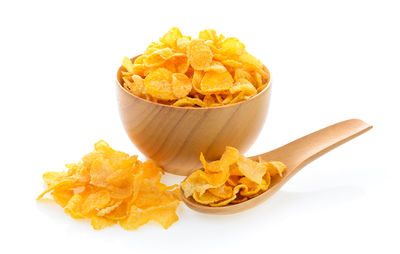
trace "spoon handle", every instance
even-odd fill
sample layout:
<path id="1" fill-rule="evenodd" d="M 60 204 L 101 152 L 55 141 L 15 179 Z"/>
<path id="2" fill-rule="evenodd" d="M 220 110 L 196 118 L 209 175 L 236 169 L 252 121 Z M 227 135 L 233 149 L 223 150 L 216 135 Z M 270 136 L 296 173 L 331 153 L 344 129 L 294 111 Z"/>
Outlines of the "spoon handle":
<path id="1" fill-rule="evenodd" d="M 265 154 L 269 158 L 265 158 L 261 154 L 261 158 L 266 159 L 281 160 L 290 168 L 295 172 L 287 172 L 290 173 L 295 173 L 309 163 L 324 154 L 342 144 L 362 134 L 372 128 L 372 126 L 358 119 L 351 119 L 337 123 L 305 136 Z"/>

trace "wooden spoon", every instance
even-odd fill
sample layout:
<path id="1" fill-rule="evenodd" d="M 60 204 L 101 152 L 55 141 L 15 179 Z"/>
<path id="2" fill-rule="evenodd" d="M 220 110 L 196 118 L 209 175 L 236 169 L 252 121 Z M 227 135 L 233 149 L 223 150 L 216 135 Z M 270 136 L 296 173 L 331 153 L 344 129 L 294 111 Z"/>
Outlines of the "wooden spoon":
<path id="1" fill-rule="evenodd" d="M 358 119 L 351 119 L 332 125 L 303 137 L 276 149 L 266 153 L 250 157 L 252 159 L 257 160 L 259 157 L 265 161 L 276 160 L 281 161 L 288 166 L 282 178 L 274 177 L 268 190 L 258 196 L 241 203 L 229 205 L 221 207 L 212 207 L 200 204 L 194 201 L 192 197 L 186 198 L 183 194 L 182 188 L 180 191 L 182 199 L 188 207 L 199 212 L 213 214 L 230 214 L 239 212 L 253 207 L 264 201 L 270 197 L 276 192 L 294 175 L 301 169 L 309 163 L 327 152 L 369 130 L 373 127 Z"/>

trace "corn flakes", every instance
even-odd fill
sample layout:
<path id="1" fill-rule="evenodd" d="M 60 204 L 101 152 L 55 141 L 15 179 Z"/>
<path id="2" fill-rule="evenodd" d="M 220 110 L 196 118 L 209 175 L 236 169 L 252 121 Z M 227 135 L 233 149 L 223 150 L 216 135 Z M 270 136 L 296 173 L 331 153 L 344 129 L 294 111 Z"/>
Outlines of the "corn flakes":
<path id="1" fill-rule="evenodd" d="M 219 35 L 212 29 L 206 29 L 200 32 L 197 39 L 182 35 L 178 28 L 173 27 L 156 42 L 151 43 L 142 55 L 138 57 L 132 62 L 129 58 L 125 57 L 122 62 L 122 84 L 125 89 L 136 96 L 158 103 L 180 107 L 216 107 L 231 104 L 250 99 L 265 89 L 269 85 L 270 76 L 268 71 L 259 60 L 247 52 L 243 43 L 236 38 Z"/>
<path id="2" fill-rule="evenodd" d="M 199 170 L 195 171 L 184 180 L 181 184 L 181 188 L 186 198 L 191 197 L 198 203 L 215 207 L 241 203 L 262 193 L 270 187 L 272 177 L 278 176 L 282 177 L 286 168 L 282 162 L 276 161 L 263 162 L 260 158 L 259 162 L 254 161 L 239 154 L 238 150 L 232 147 L 227 146 L 224 153 L 219 161 L 207 162 L 203 154 L 200 154 L 200 160 L 203 164 L 204 170 Z"/>
<path id="3" fill-rule="evenodd" d="M 50 193 L 58 204 L 63 207 L 65 212 L 75 219 L 90 219 L 92 227 L 97 230 L 119 223 L 124 228 L 129 230 L 136 229 L 151 220 L 159 223 L 166 229 L 179 219 L 175 213 L 180 201 L 177 185 L 167 186 L 160 182 L 163 171 L 153 161 L 140 162 L 136 156 L 130 156 L 125 153 L 114 150 L 105 141 L 99 141 L 95 146 L 94 151 L 84 156 L 82 162 L 67 165 L 68 170 L 61 172 L 47 172 L 42 176 L 48 187 L 37 199 L 41 199 L 45 194 Z"/>

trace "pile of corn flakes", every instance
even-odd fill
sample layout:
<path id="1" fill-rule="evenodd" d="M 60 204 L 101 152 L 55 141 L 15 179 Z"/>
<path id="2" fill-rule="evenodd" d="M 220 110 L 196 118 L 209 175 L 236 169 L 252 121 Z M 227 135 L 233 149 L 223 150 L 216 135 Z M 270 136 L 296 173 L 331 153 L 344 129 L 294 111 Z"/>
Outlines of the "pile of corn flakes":
<path id="1" fill-rule="evenodd" d="M 214 29 L 202 30 L 196 40 L 188 36 L 183 36 L 179 29 L 175 27 L 167 32 L 157 43 L 151 43 L 143 54 L 135 59 L 133 63 L 129 58 L 125 57 L 122 64 L 123 68 L 122 73 L 123 87 L 131 93 L 137 96 L 154 102 L 181 107 L 212 107 L 236 103 L 242 101 L 247 100 L 261 91 L 268 85 L 270 78 L 269 72 L 258 59 L 246 52 L 244 44 L 236 38 L 231 37 L 225 38 L 222 34 L 218 35 Z"/>
<path id="2" fill-rule="evenodd" d="M 186 198 L 192 196 L 195 201 L 201 204 L 216 207 L 239 203 L 245 201 L 258 195 L 267 190 L 271 182 L 271 177 L 280 176 L 280 178 L 287 167 L 281 162 L 277 161 L 262 162 L 261 160 L 257 162 L 240 155 L 238 150 L 232 147 L 227 146 L 225 151 L 220 160 L 211 162 L 207 162 L 201 153 L 200 158 L 205 170 L 198 170 L 192 173 L 186 180 L 180 184 Z"/>
<path id="3" fill-rule="evenodd" d="M 178 185 L 167 186 L 159 182 L 164 171 L 151 161 L 141 162 L 134 156 L 114 150 L 105 141 L 99 141 L 95 146 L 94 151 L 84 156 L 81 162 L 74 164 L 67 164 L 68 171 L 56 172 L 47 172 L 42 176 L 48 187 L 37 199 L 41 199 L 45 194 L 50 192 L 55 202 L 64 208 L 65 212 L 75 219 L 89 218 L 93 227 L 97 230 L 119 223 L 121 227 L 130 230 L 138 228 L 151 220 L 159 223 L 166 229 L 179 219 L 175 212 L 180 200 Z"/>

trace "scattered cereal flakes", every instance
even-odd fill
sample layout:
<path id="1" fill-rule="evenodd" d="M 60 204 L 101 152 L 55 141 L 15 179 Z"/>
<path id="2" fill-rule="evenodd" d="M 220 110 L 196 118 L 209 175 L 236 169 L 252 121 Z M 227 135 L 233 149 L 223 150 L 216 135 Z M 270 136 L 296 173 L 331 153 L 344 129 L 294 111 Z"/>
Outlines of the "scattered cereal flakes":
<path id="1" fill-rule="evenodd" d="M 73 218 L 75 219 L 79 219 L 84 218 L 84 217 L 81 212 L 81 205 L 84 200 L 81 194 L 74 194 L 68 202 L 66 206 L 64 208 L 64 212 L 68 214 Z"/>
<path id="2" fill-rule="evenodd" d="M 74 194 L 74 191 L 72 190 L 59 190 L 55 189 L 57 190 L 53 190 L 53 192 L 51 193 L 54 200 L 54 201 L 62 207 L 64 208 L 68 203 L 70 199 L 71 199 Z"/>
<path id="3" fill-rule="evenodd" d="M 111 198 L 111 196 L 108 190 L 101 190 L 96 192 L 95 192 L 88 195 L 82 204 L 81 203 L 82 214 L 87 215 L 89 215 L 91 212 L 99 210 L 105 207 L 110 202 Z"/>
<path id="4" fill-rule="evenodd" d="M 112 212 L 121 205 L 123 201 L 121 199 L 120 201 L 114 202 L 114 204 L 112 205 L 99 210 L 96 215 L 101 217 L 111 213 Z"/>
<path id="5" fill-rule="evenodd" d="M 282 162 L 275 161 L 269 162 L 264 162 L 261 160 L 257 162 L 240 155 L 237 149 L 227 146 L 225 151 L 220 160 L 209 162 L 206 161 L 204 155 L 200 153 L 200 160 L 203 164 L 204 170 L 199 170 L 195 171 L 184 180 L 181 184 L 181 188 L 186 198 L 191 197 L 198 203 L 215 207 L 240 203 L 252 198 L 260 194 L 268 189 L 271 183 L 271 178 L 272 174 L 278 175 L 281 171 L 281 176 L 286 167 Z"/>
<path id="6" fill-rule="evenodd" d="M 58 183 L 60 180 L 61 179 L 67 176 L 67 172 L 63 171 L 59 172 L 48 172 L 44 174 L 43 175 L 43 179 L 48 186 L 52 186 Z"/>
<path id="7" fill-rule="evenodd" d="M 105 214 L 104 217 L 111 220 L 118 221 L 122 220 L 128 217 L 128 209 L 133 203 L 135 198 L 133 196 L 132 199 L 131 199 L 127 201 L 125 200 L 118 206 L 110 212 Z M 99 214 L 98 216 L 100 216 Z"/>
<path id="8" fill-rule="evenodd" d="M 47 188 L 43 193 L 39 195 L 37 199 L 41 199 L 44 195 L 54 190 L 62 190 L 74 187 L 76 180 L 72 179 L 67 179 L 67 177 L 64 179 L 62 179 L 58 182 L 51 186 L 48 186 L 48 190 Z"/>
<path id="9" fill-rule="evenodd" d="M 211 50 L 203 40 L 197 39 L 193 39 L 189 45 L 188 50 L 187 48 L 187 53 L 190 65 L 196 70 L 203 70 L 208 67 L 209 67 L 212 61 L 212 52 Z"/>
<path id="10" fill-rule="evenodd" d="M 56 202 L 63 207 L 65 212 L 75 219 L 87 218 L 91 220 L 92 227 L 97 230 L 119 223 L 124 229 L 136 229 L 151 220 L 158 222 L 166 229 L 178 220 L 176 209 L 180 201 L 177 185 L 173 186 L 167 186 L 159 182 L 164 171 L 151 161 L 142 162 L 137 160 L 137 156 L 130 156 L 125 153 L 114 150 L 105 141 L 99 141 L 95 146 L 95 150 L 83 157 L 82 162 L 66 165 L 69 171 L 44 173 L 43 178 L 49 187 L 37 199 L 41 199 L 45 194 L 50 192 Z"/>
<path id="11" fill-rule="evenodd" d="M 236 38 L 218 35 L 214 29 L 206 29 L 199 32 L 198 38 L 193 39 L 189 36 L 184 36 L 177 27 L 173 27 L 156 42 L 151 43 L 142 55 L 138 56 L 133 62 L 126 56 L 123 60 L 121 72 L 122 76 L 122 85 L 127 91 L 136 96 L 153 102 L 180 107 L 216 107 L 240 102 L 251 98 L 268 87 L 270 76 L 269 72 L 258 59 L 248 53 L 243 43 Z M 180 85 L 180 79 L 172 79 L 173 74 L 181 74 L 187 77 L 192 84 L 190 91 L 186 93 L 189 86 L 185 77 L 185 86 Z M 244 78 L 249 82 L 242 82 Z"/>
<path id="12" fill-rule="evenodd" d="M 129 213 L 129 216 L 123 220 L 120 221 L 120 225 L 127 230 L 136 230 L 141 226 L 149 222 L 149 221 L 153 221 L 157 222 L 161 225 L 166 229 L 170 227 L 170 226 L 179 219 L 175 212 L 176 209 L 179 204 L 179 201 L 175 201 L 170 203 L 166 205 L 160 206 L 155 206 L 144 209 L 140 209 L 135 206 L 132 206 Z"/>
<path id="13" fill-rule="evenodd" d="M 94 230 L 100 230 L 113 225 L 117 223 L 116 222 L 112 220 L 108 219 L 104 217 L 99 216 L 95 216 L 91 217 L 91 224 Z"/>

